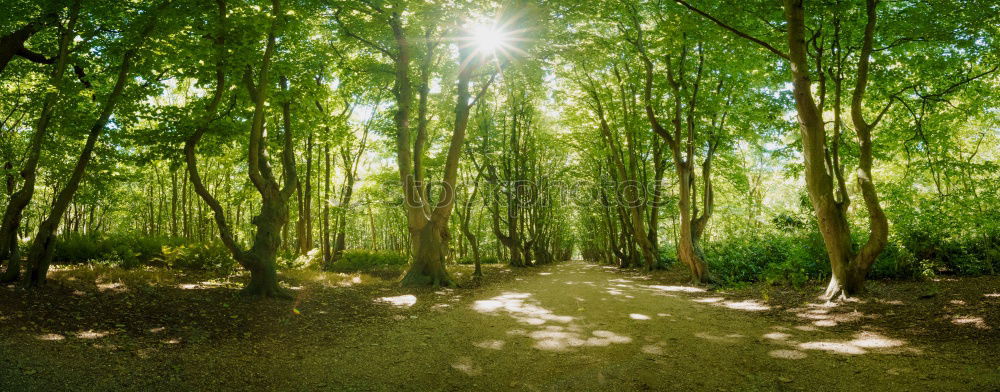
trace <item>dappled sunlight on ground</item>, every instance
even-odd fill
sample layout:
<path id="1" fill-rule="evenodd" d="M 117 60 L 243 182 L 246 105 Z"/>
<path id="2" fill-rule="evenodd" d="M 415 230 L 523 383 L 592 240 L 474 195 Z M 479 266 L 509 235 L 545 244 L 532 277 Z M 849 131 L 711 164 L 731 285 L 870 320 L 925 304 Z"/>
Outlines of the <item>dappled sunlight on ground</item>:
<path id="1" fill-rule="evenodd" d="M 574 317 L 568 316 L 555 315 L 552 311 L 541 307 L 536 304 L 537 301 L 531 300 L 531 294 L 515 292 L 506 292 L 501 295 L 485 300 L 476 301 L 473 305 L 473 309 L 481 313 L 496 313 L 501 312 L 506 313 L 522 324 L 535 325 L 542 325 L 549 321 L 561 323 L 568 323 L 572 321 Z"/>
<path id="2" fill-rule="evenodd" d="M 706 291 L 705 289 L 697 287 L 687 286 L 675 286 L 653 285 L 647 285 L 643 287 L 653 289 L 666 292 L 674 292 L 697 293 L 701 293 Z"/>
<path id="3" fill-rule="evenodd" d="M 52 333 L 47 333 L 49 334 L 43 334 L 36 337 L 38 340 L 49 341 L 61 341 L 66 339 L 64 335 Z"/>
<path id="4" fill-rule="evenodd" d="M 906 341 L 890 338 L 876 332 L 868 331 L 860 331 L 853 334 L 851 340 L 825 340 L 802 341 L 803 340 L 811 340 L 808 336 L 798 340 L 790 333 L 784 332 L 788 328 L 780 327 L 775 327 L 778 331 L 765 333 L 762 337 L 768 342 L 774 344 L 789 346 L 790 348 L 769 351 L 769 355 L 776 358 L 789 359 L 801 359 L 807 357 L 803 351 L 811 350 L 828 352 L 833 354 L 854 355 L 859 355 L 871 352 L 882 354 L 894 354 L 904 352 L 912 354 L 920 354 L 921 350 L 911 347 L 905 347 Z"/>
<path id="5" fill-rule="evenodd" d="M 726 301 L 722 303 L 722 306 L 731 309 L 747 311 L 762 311 L 769 310 L 770 307 L 756 300 L 746 300 L 742 301 Z"/>
<path id="6" fill-rule="evenodd" d="M 496 350 L 502 350 L 506 342 L 502 340 L 491 339 L 475 343 L 474 346 L 485 349 Z"/>
<path id="7" fill-rule="evenodd" d="M 99 292 L 104 292 L 123 293 L 128 291 L 128 288 L 123 283 L 119 282 L 113 282 L 109 283 L 96 283 L 96 286 Z"/>
<path id="8" fill-rule="evenodd" d="M 399 295 L 401 296 L 381 297 L 376 300 L 376 301 L 390 304 L 394 306 L 403 308 L 410 307 L 416 304 L 417 300 L 417 297 L 413 295 Z"/>
<path id="9" fill-rule="evenodd" d="M 842 304 L 834 302 L 825 302 L 823 303 L 808 303 L 801 307 L 787 309 L 787 311 L 793 313 L 798 317 L 810 321 L 814 326 L 821 327 L 831 327 L 836 326 L 842 323 L 852 323 L 865 318 L 871 318 L 876 316 L 868 315 L 855 310 L 840 312 L 833 311 Z"/>
<path id="10" fill-rule="evenodd" d="M 102 338 L 110 334 L 110 332 L 106 331 L 101 331 L 88 330 L 84 331 L 80 331 L 75 334 L 76 338 L 90 340 Z"/>
<path id="11" fill-rule="evenodd" d="M 614 344 L 630 343 L 632 338 L 607 330 L 598 330 L 588 331 L 576 322 L 573 316 L 559 315 L 541 306 L 539 302 L 533 298 L 532 294 L 520 292 L 505 292 L 500 295 L 486 300 L 475 301 L 471 308 L 477 312 L 492 315 L 504 314 L 520 324 L 537 329 L 536 330 L 514 329 L 507 331 L 507 336 L 523 336 L 533 340 L 532 348 L 548 351 L 569 351 L 576 348 L 587 347 L 604 347 Z M 505 342 L 497 340 L 488 340 L 473 344 L 477 347 L 494 350 L 501 350 Z M 647 316 L 636 314 L 634 318 Z"/>
<path id="12" fill-rule="evenodd" d="M 972 326 L 976 328 L 986 330 L 991 329 L 989 325 L 986 322 L 983 317 L 973 316 L 955 316 L 951 322 L 957 325 L 967 325 Z"/>
<path id="13" fill-rule="evenodd" d="M 461 372 L 469 376 L 478 376 L 482 374 L 482 369 L 475 365 L 473 361 L 470 357 L 461 357 L 455 362 L 451 364 L 452 368 Z"/>
<path id="14" fill-rule="evenodd" d="M 178 284 L 176 287 L 180 289 L 187 290 L 200 290 L 220 288 L 227 287 L 227 284 L 222 282 L 216 281 L 202 281 L 204 282 L 192 283 L 186 283 Z"/>

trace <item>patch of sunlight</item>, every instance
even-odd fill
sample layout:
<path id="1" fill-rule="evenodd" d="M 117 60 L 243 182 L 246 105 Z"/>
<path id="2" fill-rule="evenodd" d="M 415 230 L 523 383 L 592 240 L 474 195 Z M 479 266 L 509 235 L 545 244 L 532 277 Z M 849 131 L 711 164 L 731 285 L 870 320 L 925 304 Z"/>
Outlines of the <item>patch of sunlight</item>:
<path id="1" fill-rule="evenodd" d="M 504 312 L 519 322 L 531 325 L 541 325 L 550 321 L 562 323 L 568 323 L 572 321 L 574 317 L 556 315 L 551 311 L 537 305 L 531 299 L 531 294 L 514 292 L 505 292 L 500 295 L 487 300 L 478 300 L 472 306 L 475 311 L 482 313 L 491 313 Z"/>
<path id="2" fill-rule="evenodd" d="M 609 288 L 606 292 L 611 295 L 620 296 L 625 294 L 621 291 L 613 288 Z"/>
<path id="3" fill-rule="evenodd" d="M 162 343 L 167 344 L 178 344 L 181 342 L 180 339 L 176 338 L 170 338 L 172 339 L 167 339 L 162 341 Z"/>
<path id="4" fill-rule="evenodd" d="M 376 301 L 390 304 L 397 307 L 411 307 L 417 302 L 417 298 L 413 295 L 399 295 L 401 296 L 385 297 L 379 297 Z"/>
<path id="5" fill-rule="evenodd" d="M 966 305 L 966 302 L 962 300 L 952 300 L 948 302 L 953 305 L 963 306 Z"/>
<path id="6" fill-rule="evenodd" d="M 681 292 L 696 293 L 705 292 L 706 290 L 702 288 L 687 286 L 674 286 L 652 285 L 645 286 L 645 287 L 662 291 L 671 292 Z"/>
<path id="7" fill-rule="evenodd" d="M 439 303 L 432 306 L 431 307 L 432 310 L 440 311 L 444 311 L 444 310 L 452 305 L 444 303 Z"/>
<path id="8" fill-rule="evenodd" d="M 65 336 L 58 334 L 53 333 L 38 335 L 35 339 L 46 341 L 61 341 L 65 339 Z"/>
<path id="9" fill-rule="evenodd" d="M 657 313 L 657 316 L 660 317 L 671 317 L 671 315 L 667 313 Z"/>
<path id="10" fill-rule="evenodd" d="M 867 353 L 867 351 L 861 348 L 845 342 L 805 342 L 807 343 L 802 343 L 797 346 L 798 348 L 808 350 L 818 350 L 827 351 L 839 354 L 854 355 L 858 355 Z"/>
<path id="11" fill-rule="evenodd" d="M 831 313 L 830 310 L 839 305 L 831 302 L 820 304 L 807 304 L 807 307 L 792 308 L 787 310 L 796 314 L 796 316 L 804 319 L 811 320 L 813 325 L 821 327 L 832 327 L 842 323 L 849 323 L 854 322 L 866 317 L 863 313 L 855 311 L 847 313 Z"/>
<path id="12" fill-rule="evenodd" d="M 217 288 L 226 286 L 223 282 L 211 281 L 204 281 L 199 283 L 189 284 L 179 284 L 175 287 L 186 290 L 195 290 Z"/>
<path id="13" fill-rule="evenodd" d="M 817 331 L 818 329 L 813 326 L 809 325 L 801 325 L 799 326 L 793 327 L 798 330 L 810 332 Z"/>
<path id="14" fill-rule="evenodd" d="M 474 343 L 474 346 L 485 349 L 496 350 L 502 350 L 505 344 L 505 341 L 499 340 L 485 340 L 485 341 Z"/>
<path id="15" fill-rule="evenodd" d="M 768 355 L 774 358 L 785 359 L 803 359 L 807 357 L 807 354 L 801 351 L 795 350 L 773 350 L 768 353 Z"/>
<path id="16" fill-rule="evenodd" d="M 166 330 L 166 327 L 155 327 L 157 328 L 153 328 L 149 329 L 149 332 L 152 333 L 158 333 L 162 332 Z"/>
<path id="17" fill-rule="evenodd" d="M 544 276 L 552 275 L 552 273 L 550 272 L 541 272 L 537 275 Z"/>
<path id="18" fill-rule="evenodd" d="M 616 283 L 630 283 L 634 282 L 632 280 L 624 279 L 618 278 L 620 279 L 615 279 L 609 280 L 609 282 Z"/>
<path id="19" fill-rule="evenodd" d="M 636 320 L 649 320 L 652 318 L 646 315 L 635 313 L 633 313 L 629 315 L 630 318 Z"/>
<path id="20" fill-rule="evenodd" d="M 800 349 L 809 350 L 817 350 L 826 351 L 838 354 L 855 355 L 865 354 L 872 349 L 880 350 L 884 352 L 890 352 L 885 350 L 903 346 L 905 342 L 901 340 L 893 339 L 884 336 L 874 332 L 863 331 L 854 335 L 854 339 L 850 341 L 821 341 L 801 343 L 796 346 Z"/>
<path id="21" fill-rule="evenodd" d="M 975 316 L 956 316 L 952 319 L 952 323 L 956 325 L 970 325 L 976 328 L 986 330 L 990 329 L 989 325 L 985 322 L 984 318 Z"/>
<path id="22" fill-rule="evenodd" d="M 460 357 L 456 362 L 451 364 L 452 368 L 457 370 L 467 375 L 472 376 L 477 376 L 482 374 L 482 370 L 473 363 L 471 358 L 467 357 Z"/>
<path id="23" fill-rule="evenodd" d="M 726 301 L 721 305 L 731 309 L 749 311 L 765 311 L 770 309 L 770 307 L 755 300 L 746 300 L 744 301 L 736 302 Z"/>
<path id="24" fill-rule="evenodd" d="M 632 339 L 626 336 L 620 335 L 610 331 L 601 330 L 593 331 L 590 336 L 585 336 L 577 332 L 567 331 L 545 330 L 531 332 L 528 336 L 536 340 L 533 347 L 537 349 L 549 351 L 567 351 L 575 348 L 584 347 L 604 347 L 616 344 L 630 343 Z"/>
<path id="25" fill-rule="evenodd" d="M 97 283 L 96 286 L 99 292 L 112 291 L 110 292 L 118 293 L 127 292 L 128 289 L 123 283 L 118 282 L 114 283 Z"/>
<path id="26" fill-rule="evenodd" d="M 646 345 L 641 348 L 642 352 L 647 354 L 656 355 L 662 355 L 665 353 L 664 352 L 663 348 L 657 345 Z"/>
<path id="27" fill-rule="evenodd" d="M 769 332 L 771 333 L 764 334 L 763 337 L 767 339 L 780 341 L 784 341 L 787 340 L 793 336 L 791 335 L 786 333 L 780 332 Z"/>
<path id="28" fill-rule="evenodd" d="M 988 294 L 984 294 L 984 297 L 991 298 L 1000 298 L 1000 293 L 992 293 Z"/>
<path id="29" fill-rule="evenodd" d="M 855 334 L 855 339 L 850 342 L 853 345 L 864 348 L 883 348 L 898 347 L 906 344 L 903 341 L 889 338 L 873 332 L 863 331 Z"/>
<path id="30" fill-rule="evenodd" d="M 724 343 L 736 343 L 740 338 L 744 338 L 744 336 L 739 334 L 719 335 L 715 335 L 705 332 L 699 332 L 694 334 L 695 336 L 703 339 Z"/>
<path id="31" fill-rule="evenodd" d="M 724 300 L 724 298 L 720 297 L 707 297 L 705 298 L 699 298 L 691 300 L 694 302 L 703 303 L 716 303 L 720 302 Z"/>
<path id="32" fill-rule="evenodd" d="M 629 343 L 633 340 L 627 336 L 619 335 L 611 331 L 599 330 L 591 332 L 595 337 L 588 339 L 588 345 L 595 346 L 607 346 L 611 344 L 620 344 Z"/>
<path id="33" fill-rule="evenodd" d="M 75 334 L 76 337 L 80 339 L 85 339 L 90 340 L 102 338 L 110 334 L 108 331 L 100 331 L 88 330 L 86 331 L 80 331 Z"/>

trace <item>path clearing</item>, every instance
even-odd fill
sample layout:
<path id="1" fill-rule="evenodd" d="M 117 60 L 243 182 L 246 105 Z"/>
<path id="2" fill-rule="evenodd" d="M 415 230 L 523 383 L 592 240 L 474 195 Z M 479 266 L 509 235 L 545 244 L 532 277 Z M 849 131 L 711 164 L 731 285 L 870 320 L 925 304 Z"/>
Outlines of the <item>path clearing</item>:
<path id="1" fill-rule="evenodd" d="M 433 390 L 485 389 L 550 390 L 842 390 L 993 390 L 1000 387 L 1000 369 L 996 364 L 966 363 L 960 355 L 962 347 L 920 347 L 890 334 L 862 329 L 848 334 L 827 332 L 813 323 L 781 324 L 769 321 L 758 313 L 764 306 L 752 301 L 729 301 L 695 287 L 658 285 L 641 280 L 641 276 L 624 277 L 613 269 L 577 261 L 554 266 L 488 291 L 474 299 L 460 299 L 461 291 L 455 291 L 453 299 L 436 305 L 442 312 L 405 319 L 376 338 L 377 345 L 354 341 L 350 347 L 334 348 L 319 354 L 318 366 L 325 366 L 333 374 L 327 385 L 352 389 Z M 400 301 L 399 307 L 404 310 L 410 302 Z"/>
<path id="2" fill-rule="evenodd" d="M 476 390 L 571 391 L 648 390 L 769 391 L 773 390 L 846 391 L 871 390 L 1000 391 L 1000 361 L 972 339 L 918 343 L 897 332 L 843 319 L 853 315 L 832 312 L 821 304 L 805 306 L 789 318 L 767 314 L 767 305 L 751 300 L 735 300 L 696 287 L 664 285 L 634 273 L 576 261 L 521 271 L 484 288 L 409 292 L 391 285 L 317 289 L 300 297 L 293 315 L 287 302 L 217 304 L 204 301 L 229 301 L 227 291 L 183 292 L 201 303 L 203 318 L 232 308 L 233 316 L 223 313 L 216 316 L 233 324 L 214 322 L 221 333 L 205 329 L 206 322 L 154 320 L 136 326 L 137 313 L 117 321 L 106 311 L 95 314 L 123 327 L 109 335 L 43 334 L 22 328 L 0 339 L 0 374 L 0 390 L 368 390 L 383 391 Z M 114 304 L 118 294 L 86 295 L 99 303 Z M 58 307 L 87 312 L 56 298 Z M 170 315 L 170 309 L 156 309 L 152 313 Z"/>

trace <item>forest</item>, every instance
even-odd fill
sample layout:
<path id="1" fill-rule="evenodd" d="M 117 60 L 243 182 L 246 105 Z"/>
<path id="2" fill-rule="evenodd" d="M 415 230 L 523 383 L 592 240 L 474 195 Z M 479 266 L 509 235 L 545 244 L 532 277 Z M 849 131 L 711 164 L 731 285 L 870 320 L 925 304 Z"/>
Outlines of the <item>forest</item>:
<path id="1" fill-rule="evenodd" d="M 0 390 L 713 390 L 1000 390 L 1000 246 L 1000 2 L 986 0 L 0 0 Z"/>

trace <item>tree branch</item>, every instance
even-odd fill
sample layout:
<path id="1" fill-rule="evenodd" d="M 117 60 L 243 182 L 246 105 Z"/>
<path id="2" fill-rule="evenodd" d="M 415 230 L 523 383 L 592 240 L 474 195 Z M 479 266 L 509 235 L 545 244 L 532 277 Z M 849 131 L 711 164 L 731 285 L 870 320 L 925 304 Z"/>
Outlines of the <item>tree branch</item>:
<path id="1" fill-rule="evenodd" d="M 739 30 L 729 25 L 709 14 L 695 7 L 683 0 L 674 0 L 675 2 L 708 19 L 723 28 L 741 37 L 749 40 L 761 46 L 782 58 L 788 60 L 789 56 L 785 53 L 765 42 Z"/>

